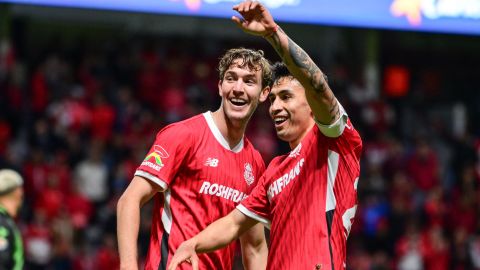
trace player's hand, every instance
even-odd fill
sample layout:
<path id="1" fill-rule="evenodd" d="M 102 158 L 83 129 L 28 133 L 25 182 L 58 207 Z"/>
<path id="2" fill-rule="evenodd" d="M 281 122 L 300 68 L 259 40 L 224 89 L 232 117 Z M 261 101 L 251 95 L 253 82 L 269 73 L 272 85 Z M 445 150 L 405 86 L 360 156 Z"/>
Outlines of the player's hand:
<path id="1" fill-rule="evenodd" d="M 232 20 L 245 32 L 253 35 L 262 36 L 267 36 L 276 31 L 277 26 L 272 16 L 268 10 L 260 3 L 256 1 L 252 1 L 248 0 L 234 6 L 233 10 L 237 11 L 243 18 L 232 16 Z"/>
<path id="2" fill-rule="evenodd" d="M 184 241 L 179 247 L 172 258 L 170 263 L 167 269 L 170 270 L 175 270 L 181 264 L 185 262 L 190 263 L 192 266 L 193 270 L 198 270 L 198 262 L 199 260 L 197 254 L 196 255 L 194 244 L 190 241 Z"/>

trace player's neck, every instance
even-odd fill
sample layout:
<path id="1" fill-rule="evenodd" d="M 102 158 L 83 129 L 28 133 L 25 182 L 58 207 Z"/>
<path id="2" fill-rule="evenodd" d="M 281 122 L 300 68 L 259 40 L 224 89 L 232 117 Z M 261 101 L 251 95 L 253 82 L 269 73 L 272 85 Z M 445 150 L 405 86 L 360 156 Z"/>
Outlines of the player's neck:
<path id="1" fill-rule="evenodd" d="M 9 200 L 5 198 L 6 199 L 0 200 L 0 207 L 4 209 L 11 217 L 16 217 L 17 212 L 15 208 L 15 206 L 11 200 Z"/>
<path id="2" fill-rule="evenodd" d="M 212 117 L 216 126 L 231 148 L 233 148 L 238 145 L 238 144 L 243 138 L 246 127 L 246 123 L 234 123 L 228 120 L 221 109 L 218 110 L 212 113 Z"/>
<path id="3" fill-rule="evenodd" d="M 288 142 L 291 149 L 292 150 L 296 148 L 298 146 L 308 133 L 315 124 L 315 123 L 313 120 L 309 125 L 309 127 L 304 130 L 303 131 L 296 139 Z"/>

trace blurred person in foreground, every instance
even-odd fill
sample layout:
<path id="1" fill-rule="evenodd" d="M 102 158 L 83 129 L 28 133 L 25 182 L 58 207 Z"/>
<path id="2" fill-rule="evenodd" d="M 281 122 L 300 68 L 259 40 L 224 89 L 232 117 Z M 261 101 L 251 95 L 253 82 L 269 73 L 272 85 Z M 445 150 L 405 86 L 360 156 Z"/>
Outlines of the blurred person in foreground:
<path id="1" fill-rule="evenodd" d="M 264 171 L 265 165 L 259 153 L 244 135 L 248 123 L 258 104 L 266 100 L 271 82 L 271 67 L 261 51 L 240 48 L 227 51 L 220 60 L 218 90 L 222 100 L 219 109 L 213 112 L 207 112 L 167 126 L 159 132 L 148 154 L 136 171 L 133 179 L 119 200 L 117 210 L 117 232 L 121 264 L 121 269 L 137 269 L 137 242 L 140 219 L 140 208 L 151 199 L 155 200 L 149 251 L 147 255 L 145 269 L 165 269 L 174 251 L 182 242 L 194 236 L 212 222 L 226 215 L 235 208 L 238 203 L 247 197 Z M 268 253 L 263 226 L 259 224 L 247 232 L 240 240 L 242 248 L 243 262 L 246 269 L 265 269 Z M 224 249 L 200 256 L 196 266 L 202 269 L 232 269 L 235 245 L 231 244 Z"/>
<path id="2" fill-rule="evenodd" d="M 346 240 L 350 231 L 357 206 L 357 196 L 356 191 L 360 172 L 359 161 L 362 148 L 361 138 L 352 125 L 347 115 L 329 87 L 323 73 L 303 50 L 291 40 L 275 22 L 267 9 L 258 2 L 245 1 L 232 8 L 243 16 L 243 20 L 236 17 L 231 18 L 247 33 L 264 37 L 276 50 L 286 65 L 278 64 L 273 67 L 274 76 L 272 88 L 269 94 L 270 106 L 269 111 L 279 138 L 289 143 L 292 150 L 289 154 L 277 157 L 269 165 L 259 183 L 247 199 L 243 201 L 228 215 L 212 224 L 196 236 L 180 245 L 172 259 L 168 269 L 172 270 L 186 262 L 191 264 L 196 270 L 197 252 L 208 252 L 226 245 L 260 222 L 271 228 L 271 243 L 269 250 L 267 269 L 344 269 L 346 265 Z"/>
<path id="3" fill-rule="evenodd" d="M 20 270 L 23 269 L 24 261 L 24 256 L 23 245 L 21 235 L 15 223 L 14 219 L 17 215 L 23 201 L 23 178 L 15 171 L 8 169 L 2 169 L 0 172 L 0 269 Z"/>

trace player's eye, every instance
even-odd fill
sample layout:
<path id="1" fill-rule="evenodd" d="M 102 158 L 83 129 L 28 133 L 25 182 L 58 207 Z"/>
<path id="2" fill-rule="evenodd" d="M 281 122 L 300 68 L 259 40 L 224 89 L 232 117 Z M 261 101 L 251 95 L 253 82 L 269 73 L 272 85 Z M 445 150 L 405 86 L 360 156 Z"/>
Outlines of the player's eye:
<path id="1" fill-rule="evenodd" d="M 271 95 L 268 97 L 270 103 L 272 104 L 274 102 L 275 98 L 275 96 Z"/>

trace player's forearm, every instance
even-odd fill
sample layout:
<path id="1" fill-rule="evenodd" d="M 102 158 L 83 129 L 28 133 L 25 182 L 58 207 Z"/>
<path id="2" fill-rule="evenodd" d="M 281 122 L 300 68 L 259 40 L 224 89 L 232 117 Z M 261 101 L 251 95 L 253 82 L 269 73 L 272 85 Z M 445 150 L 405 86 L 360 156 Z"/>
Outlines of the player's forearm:
<path id="1" fill-rule="evenodd" d="M 140 202 L 136 202 L 127 196 L 122 196 L 118 202 L 117 209 L 117 230 L 118 246 L 120 258 L 120 263 L 121 269 L 129 270 L 134 269 L 138 269 L 137 254 L 137 241 L 140 223 Z"/>
<path id="2" fill-rule="evenodd" d="M 210 252 L 224 247 L 239 237 L 240 230 L 240 226 L 234 224 L 233 219 L 228 215 L 214 222 L 190 240 L 194 245 L 196 252 L 201 253 Z"/>
<path id="3" fill-rule="evenodd" d="M 190 243 L 194 245 L 195 251 L 199 253 L 210 252 L 221 248 L 229 244 L 233 241 L 237 239 L 246 231 L 256 224 L 257 222 L 247 217 L 235 208 L 230 214 L 212 223 L 206 228 L 190 240 Z"/>
<path id="4" fill-rule="evenodd" d="M 243 253 L 242 260 L 245 269 L 247 270 L 251 270 L 266 269 L 268 254 L 268 248 L 266 244 L 259 249 L 252 252 L 247 253 Z"/>
<path id="5" fill-rule="evenodd" d="M 302 84 L 306 91 L 307 98 L 317 119 L 321 122 L 327 124 L 331 123 L 337 119 L 340 114 L 339 105 L 333 93 L 329 87 L 325 75 L 304 50 L 299 46 L 279 27 L 277 31 L 266 38 L 280 56 L 287 67 L 294 77 Z"/>
<path id="6" fill-rule="evenodd" d="M 268 249 L 265 237 L 264 228 L 263 224 L 257 224 L 248 231 L 242 235 L 240 239 L 242 250 L 242 259 L 245 270 L 251 270 L 266 269 L 268 252 Z"/>
<path id="7" fill-rule="evenodd" d="M 299 46 L 278 26 L 277 31 L 271 35 L 266 37 L 267 40 L 274 48 L 295 78 L 301 82 L 304 87 L 320 92 L 325 92 L 328 88 L 323 73 L 304 50 Z"/>

